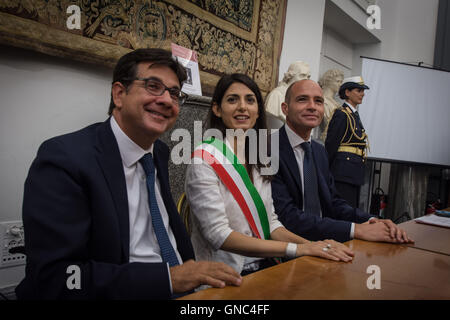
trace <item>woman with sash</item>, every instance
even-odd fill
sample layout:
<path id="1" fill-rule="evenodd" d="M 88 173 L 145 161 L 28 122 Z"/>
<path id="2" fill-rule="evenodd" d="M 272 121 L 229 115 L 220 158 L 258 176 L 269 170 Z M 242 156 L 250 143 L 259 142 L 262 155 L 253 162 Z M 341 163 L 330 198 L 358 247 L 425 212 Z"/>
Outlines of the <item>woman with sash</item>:
<path id="1" fill-rule="evenodd" d="M 186 193 L 190 206 L 191 238 L 197 259 L 223 262 L 229 265 L 242 275 L 248 274 L 276 264 L 279 257 L 293 258 L 305 255 L 311 255 L 337 261 L 352 261 L 353 252 L 343 244 L 330 240 L 311 242 L 289 231 L 278 221 L 272 202 L 270 181 L 273 176 L 260 174 L 262 166 L 258 155 L 255 161 L 249 161 L 252 152 L 259 152 L 259 129 L 267 129 L 265 112 L 261 93 L 256 83 L 246 75 L 240 74 L 224 75 L 216 86 L 206 125 L 208 129 L 215 129 L 221 139 L 216 137 L 202 142 L 193 152 L 191 163 L 188 167 L 186 175 Z M 250 146 L 246 139 L 238 134 L 238 128 L 247 133 L 249 129 L 255 129 L 258 142 Z"/>

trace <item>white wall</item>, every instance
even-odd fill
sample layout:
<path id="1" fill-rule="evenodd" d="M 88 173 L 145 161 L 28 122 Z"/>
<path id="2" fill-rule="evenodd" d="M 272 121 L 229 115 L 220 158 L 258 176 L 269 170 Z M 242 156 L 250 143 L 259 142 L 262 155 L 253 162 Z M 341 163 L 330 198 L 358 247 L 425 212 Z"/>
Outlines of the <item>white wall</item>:
<path id="1" fill-rule="evenodd" d="M 328 0 L 332 2 L 352 18 L 356 23 L 365 28 L 368 15 L 363 8 L 358 5 L 352 0 Z M 367 31 L 375 35 L 375 36 L 379 36 L 380 31 L 376 29 L 368 30 Z M 395 2 L 398 0 L 386 0 L 391 2 Z M 381 1 L 376 1 L 379 6 Z"/>
<path id="2" fill-rule="evenodd" d="M 282 79 L 290 64 L 295 61 L 305 61 L 310 65 L 311 73 L 311 79 L 318 80 L 319 75 L 320 57 L 321 44 L 322 40 L 323 21 L 325 4 L 325 0 L 289 0 L 287 6 L 286 20 L 282 51 L 280 60 L 279 79 Z"/>
<path id="3" fill-rule="evenodd" d="M 380 0 L 376 3 L 381 7 L 381 29 L 378 34 L 381 42 L 377 44 L 361 45 L 355 46 L 353 61 L 354 74 L 361 74 L 361 62 L 360 55 L 365 56 L 401 62 L 417 64 L 419 62 L 424 62 L 423 66 L 432 66 L 434 57 L 435 36 L 436 30 L 438 7 L 439 0 L 431 0 L 427 1 L 417 0 Z"/>
<path id="4" fill-rule="evenodd" d="M 347 40 L 343 38 L 332 30 L 324 28 L 323 32 L 321 56 L 319 72 L 320 76 L 328 70 L 331 69 L 338 69 L 344 71 L 344 77 L 349 77 L 352 75 L 353 53 L 353 45 Z"/>
<path id="5" fill-rule="evenodd" d="M 417 62 L 422 61 L 430 65 L 433 65 L 435 38 L 437 20 L 438 6 L 439 0 L 430 0 L 426 1 L 420 0 L 380 0 L 379 2 L 382 12 L 382 31 L 382 45 L 381 54 L 383 59 L 405 62 Z"/>

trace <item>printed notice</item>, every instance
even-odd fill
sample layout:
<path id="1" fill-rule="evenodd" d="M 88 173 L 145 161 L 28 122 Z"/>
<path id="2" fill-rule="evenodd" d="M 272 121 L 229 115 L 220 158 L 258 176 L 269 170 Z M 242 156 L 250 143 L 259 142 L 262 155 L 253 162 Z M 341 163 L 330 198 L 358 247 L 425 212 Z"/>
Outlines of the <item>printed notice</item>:
<path id="1" fill-rule="evenodd" d="M 202 95 L 201 87 L 197 52 L 184 47 L 178 45 L 174 43 L 171 44 L 172 52 L 173 56 L 177 58 L 179 63 L 183 65 L 186 69 L 187 75 L 187 79 L 183 85 L 182 91 L 188 94 Z"/>
<path id="2" fill-rule="evenodd" d="M 427 224 L 444 227 L 450 228 L 450 218 L 437 216 L 433 214 L 429 215 L 418 218 L 415 219 L 416 222 L 421 223 Z"/>

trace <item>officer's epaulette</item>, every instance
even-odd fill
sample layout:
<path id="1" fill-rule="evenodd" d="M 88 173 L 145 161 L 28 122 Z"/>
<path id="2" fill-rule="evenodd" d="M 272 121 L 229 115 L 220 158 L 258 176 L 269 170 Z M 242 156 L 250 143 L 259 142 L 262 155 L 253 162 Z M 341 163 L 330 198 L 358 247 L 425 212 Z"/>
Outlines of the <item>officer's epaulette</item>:
<path id="1" fill-rule="evenodd" d="M 328 128 L 331 122 L 331 120 L 326 124 L 326 127 L 322 134 L 322 138 L 325 142 L 326 139 L 326 137 L 328 130 Z M 334 117 L 335 112 L 339 110 L 343 111 L 345 115 L 345 111 L 344 111 L 342 106 L 340 106 L 336 108 L 332 111 L 330 118 L 331 119 L 333 119 Z"/>
<path id="2" fill-rule="evenodd" d="M 336 111 L 340 110 L 341 111 L 345 112 L 343 106 L 338 106 L 340 107 L 335 108 L 332 112 L 330 119 L 332 119 Z"/>

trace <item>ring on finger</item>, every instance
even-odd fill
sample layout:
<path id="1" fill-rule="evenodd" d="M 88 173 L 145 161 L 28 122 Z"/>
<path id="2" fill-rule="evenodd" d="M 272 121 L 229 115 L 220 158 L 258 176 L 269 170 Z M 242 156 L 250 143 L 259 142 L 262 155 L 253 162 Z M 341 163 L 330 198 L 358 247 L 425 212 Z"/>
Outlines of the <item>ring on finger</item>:
<path id="1" fill-rule="evenodd" d="M 327 245 L 327 247 L 323 247 L 322 250 L 326 252 L 330 249 L 329 248 Z"/>
<path id="2" fill-rule="evenodd" d="M 327 246 L 327 248 L 331 248 L 331 244 L 328 243 Z"/>

